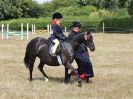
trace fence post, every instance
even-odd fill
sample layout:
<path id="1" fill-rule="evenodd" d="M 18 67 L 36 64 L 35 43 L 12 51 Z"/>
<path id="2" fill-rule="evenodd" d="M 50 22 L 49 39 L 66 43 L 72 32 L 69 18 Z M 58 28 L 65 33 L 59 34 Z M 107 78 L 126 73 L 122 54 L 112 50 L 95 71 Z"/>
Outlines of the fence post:
<path id="1" fill-rule="evenodd" d="M 103 21 L 103 34 L 105 31 L 105 25 Z"/>
<path id="2" fill-rule="evenodd" d="M 21 23 L 21 40 L 23 40 L 23 23 Z"/>
<path id="3" fill-rule="evenodd" d="M 65 26 L 65 33 L 67 33 L 67 28 Z"/>
<path id="4" fill-rule="evenodd" d="M 2 41 L 4 38 L 4 24 L 2 24 Z"/>
<path id="5" fill-rule="evenodd" d="M 9 39 L 8 32 L 9 34 L 9 24 L 7 24 L 7 32 L 6 36 L 7 34 L 7 39 Z"/>
<path id="6" fill-rule="evenodd" d="M 35 34 L 35 28 L 36 28 L 34 23 L 34 31 L 33 29 L 34 32 L 33 33 Z"/>
<path id="7" fill-rule="evenodd" d="M 29 24 L 27 22 L 27 41 L 29 38 Z"/>
<path id="8" fill-rule="evenodd" d="M 32 25 L 32 35 L 33 33 L 33 23 Z"/>
<path id="9" fill-rule="evenodd" d="M 52 33 L 51 24 L 50 26 L 49 24 L 49 29 L 51 35 Z"/>
<path id="10" fill-rule="evenodd" d="M 47 26 L 47 30 L 48 34 L 50 34 L 49 31 L 49 23 Z"/>

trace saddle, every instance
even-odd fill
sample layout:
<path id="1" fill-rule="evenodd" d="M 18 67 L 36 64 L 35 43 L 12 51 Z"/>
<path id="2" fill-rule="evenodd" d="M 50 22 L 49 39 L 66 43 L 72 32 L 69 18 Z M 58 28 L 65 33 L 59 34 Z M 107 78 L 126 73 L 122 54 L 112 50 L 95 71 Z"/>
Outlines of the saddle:
<path id="1" fill-rule="evenodd" d="M 61 47 L 61 42 L 56 50 L 55 55 L 56 55 L 55 58 L 57 58 L 59 64 L 62 65 L 62 60 L 60 56 L 61 50 L 60 51 Z M 52 53 L 52 52 L 54 44 L 50 39 L 46 40 L 48 41 L 47 43 L 48 45 L 48 49 L 49 53 L 53 58 Z"/>

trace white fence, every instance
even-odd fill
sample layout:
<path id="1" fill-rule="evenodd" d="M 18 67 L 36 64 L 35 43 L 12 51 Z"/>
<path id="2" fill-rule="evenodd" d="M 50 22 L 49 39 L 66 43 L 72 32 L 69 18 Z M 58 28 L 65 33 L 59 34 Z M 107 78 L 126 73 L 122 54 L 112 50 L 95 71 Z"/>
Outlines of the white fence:
<path id="1" fill-rule="evenodd" d="M 9 39 L 10 36 L 19 36 L 21 40 L 23 40 L 25 35 L 27 40 L 29 39 L 29 23 L 25 24 L 28 25 L 26 26 L 27 28 L 24 32 L 24 25 L 22 22 L 21 25 L 21 31 L 10 31 L 9 26 L 10 28 L 9 24 L 4 25 L 3 23 L 1 26 L 1 37 L 2 41 L 4 38 Z M 36 28 L 35 24 L 32 24 L 32 34 L 35 34 L 35 28 Z"/>

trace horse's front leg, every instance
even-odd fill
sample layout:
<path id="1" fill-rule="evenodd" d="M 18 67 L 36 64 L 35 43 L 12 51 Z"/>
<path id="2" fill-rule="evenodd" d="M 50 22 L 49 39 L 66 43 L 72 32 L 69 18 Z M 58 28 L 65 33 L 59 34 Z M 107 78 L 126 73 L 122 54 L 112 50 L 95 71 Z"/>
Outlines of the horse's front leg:
<path id="1" fill-rule="evenodd" d="M 82 85 L 81 79 L 79 75 L 77 70 L 69 63 L 68 62 L 66 66 L 71 70 L 74 71 L 77 77 L 79 85 L 77 86 L 81 87 Z"/>
<path id="2" fill-rule="evenodd" d="M 64 83 L 68 83 L 70 80 L 70 75 L 68 73 L 68 67 L 65 67 L 65 76 Z"/>

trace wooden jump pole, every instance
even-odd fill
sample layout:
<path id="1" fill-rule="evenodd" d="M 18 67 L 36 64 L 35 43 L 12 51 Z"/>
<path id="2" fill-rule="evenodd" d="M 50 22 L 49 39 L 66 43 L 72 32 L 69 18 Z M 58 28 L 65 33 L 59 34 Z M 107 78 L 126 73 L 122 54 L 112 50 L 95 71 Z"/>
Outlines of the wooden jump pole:
<path id="1" fill-rule="evenodd" d="M 33 33 L 33 23 L 32 25 L 32 35 Z"/>
<path id="2" fill-rule="evenodd" d="M 34 31 L 33 29 L 34 32 L 33 33 L 35 34 L 35 31 L 36 27 L 34 23 Z"/>
<path id="3" fill-rule="evenodd" d="M 6 35 L 8 40 L 9 38 L 9 34 L 8 36 L 9 30 L 9 24 L 7 24 L 7 34 Z"/>
<path id="4" fill-rule="evenodd" d="M 65 33 L 67 33 L 67 28 L 65 26 Z"/>
<path id="5" fill-rule="evenodd" d="M 29 38 L 29 24 L 27 22 L 27 41 Z"/>
<path id="6" fill-rule="evenodd" d="M 2 24 L 2 41 L 4 38 L 4 24 Z"/>
<path id="7" fill-rule="evenodd" d="M 49 29 L 49 23 L 47 26 L 47 30 L 48 34 L 50 34 Z"/>
<path id="8" fill-rule="evenodd" d="M 103 34 L 105 31 L 105 25 L 103 21 Z"/>
<path id="9" fill-rule="evenodd" d="M 21 23 L 21 40 L 23 40 L 23 34 L 24 36 L 23 29 L 23 23 Z"/>
<path id="10" fill-rule="evenodd" d="M 49 24 L 49 29 L 51 35 L 52 33 L 51 24 L 50 26 Z"/>

